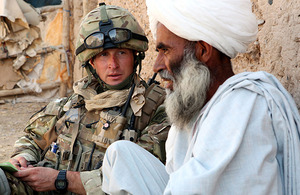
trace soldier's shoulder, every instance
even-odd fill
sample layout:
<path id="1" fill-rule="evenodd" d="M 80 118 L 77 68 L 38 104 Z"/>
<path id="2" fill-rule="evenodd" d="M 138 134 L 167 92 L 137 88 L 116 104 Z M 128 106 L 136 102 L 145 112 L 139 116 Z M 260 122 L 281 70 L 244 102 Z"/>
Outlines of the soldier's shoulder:
<path id="1" fill-rule="evenodd" d="M 61 112 L 63 107 L 66 103 L 68 99 L 68 98 L 64 97 L 66 98 L 61 98 L 50 101 L 47 105 L 43 107 L 38 111 L 31 116 L 30 119 L 29 123 L 36 120 L 38 118 L 43 116 L 50 115 L 59 116 Z"/>
<path id="2" fill-rule="evenodd" d="M 146 90 L 145 95 L 146 99 L 148 99 L 154 102 L 159 105 L 163 103 L 165 99 L 166 94 L 165 89 L 158 84 L 154 83 L 150 85 Z"/>
<path id="3" fill-rule="evenodd" d="M 90 82 L 88 78 L 89 77 L 85 77 L 80 80 L 76 81 L 73 86 L 74 94 L 80 95 L 81 96 L 85 99 L 90 99 L 97 94 L 96 88 L 99 86 L 98 82 L 94 79 L 93 78 Z"/>
<path id="4" fill-rule="evenodd" d="M 45 111 L 44 111 L 46 114 L 57 115 L 59 112 L 67 102 L 68 100 L 68 98 L 66 97 L 62 98 L 60 98 L 52 101 L 50 102 L 49 103 L 46 107 Z"/>

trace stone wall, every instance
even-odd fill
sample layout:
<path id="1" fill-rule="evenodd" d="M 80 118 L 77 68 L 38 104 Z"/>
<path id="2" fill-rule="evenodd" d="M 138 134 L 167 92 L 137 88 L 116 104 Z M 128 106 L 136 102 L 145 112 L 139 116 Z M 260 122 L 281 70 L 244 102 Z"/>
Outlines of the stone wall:
<path id="1" fill-rule="evenodd" d="M 259 31 L 257 41 L 250 45 L 247 53 L 236 57 L 233 61 L 233 66 L 236 73 L 246 71 L 265 71 L 271 73 L 280 80 L 283 85 L 291 94 L 294 98 L 299 110 L 300 106 L 300 56 L 299 52 L 300 48 L 300 0 L 278 0 L 274 1 L 270 0 L 253 0 L 254 5 L 253 10 L 257 17 L 259 24 Z"/>

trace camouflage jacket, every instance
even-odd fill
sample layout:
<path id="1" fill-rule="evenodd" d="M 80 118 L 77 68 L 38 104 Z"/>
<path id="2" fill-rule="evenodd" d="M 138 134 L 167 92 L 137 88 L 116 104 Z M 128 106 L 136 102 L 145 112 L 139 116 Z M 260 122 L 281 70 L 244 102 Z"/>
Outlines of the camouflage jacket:
<path id="1" fill-rule="evenodd" d="M 31 117 L 29 122 L 25 129 L 26 135 L 16 141 L 12 157 L 23 156 L 29 161 L 33 161 L 37 162 L 39 166 L 45 166 L 52 167 L 56 169 L 64 169 L 81 172 L 81 180 L 88 194 L 92 194 L 101 191 L 101 168 L 102 162 L 106 148 L 114 141 L 121 139 L 127 139 L 135 142 L 156 156 L 163 162 L 165 162 L 165 143 L 169 127 L 164 109 L 163 103 L 165 96 L 164 89 L 156 84 L 149 86 L 142 80 L 136 81 L 136 85 L 143 86 L 145 90 L 142 94 L 144 103 L 139 114 L 134 113 L 132 106 L 128 106 L 128 109 L 124 112 L 125 103 L 119 106 L 97 109 L 97 105 L 93 110 L 86 108 L 90 98 L 90 94 L 96 94 L 96 82 L 92 83 L 85 90 L 81 87 L 86 81 L 86 79 L 74 84 L 79 86 L 80 92 L 76 92 L 68 98 L 58 99 L 49 103 L 48 105 Z"/>

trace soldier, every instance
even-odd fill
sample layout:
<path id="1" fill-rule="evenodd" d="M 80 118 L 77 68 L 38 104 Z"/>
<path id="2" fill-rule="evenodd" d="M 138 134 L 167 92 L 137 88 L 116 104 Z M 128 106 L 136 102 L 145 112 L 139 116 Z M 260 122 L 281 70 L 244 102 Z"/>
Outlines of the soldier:
<path id="1" fill-rule="evenodd" d="M 164 145 L 169 127 L 163 105 L 165 94 L 164 89 L 155 83 L 149 85 L 138 76 L 137 69 L 141 70 L 141 63 L 144 58 L 144 53 L 148 48 L 148 41 L 143 30 L 133 16 L 126 10 L 120 7 L 107 5 L 101 3 L 98 8 L 91 11 L 82 21 L 76 46 L 76 55 L 86 69 L 88 76 L 74 84 L 74 94 L 69 97 L 50 102 L 47 106 L 33 116 L 25 129 L 26 135 L 15 142 L 14 151 L 10 162 L 20 170 L 14 174 L 5 173 L 13 194 L 32 194 L 36 191 L 42 192 L 55 190 L 61 193 L 74 192 L 80 194 L 101 194 L 102 178 L 101 167 L 104 154 L 109 145 L 119 139 L 135 142 L 149 151 L 156 156 L 163 162 L 165 161 Z"/>

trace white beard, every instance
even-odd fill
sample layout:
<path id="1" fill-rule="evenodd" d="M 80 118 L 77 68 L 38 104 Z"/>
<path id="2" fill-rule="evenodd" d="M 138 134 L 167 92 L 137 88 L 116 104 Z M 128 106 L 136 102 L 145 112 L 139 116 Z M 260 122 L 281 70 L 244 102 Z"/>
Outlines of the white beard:
<path id="1" fill-rule="evenodd" d="M 201 110 L 204 105 L 208 88 L 210 85 L 210 72 L 208 68 L 201 62 L 196 59 L 194 53 L 190 52 L 186 53 L 181 63 L 181 70 L 173 77 L 165 70 L 160 73 L 161 77 L 170 78 L 173 80 L 173 91 L 166 89 L 167 95 L 165 103 L 166 107 L 166 112 L 168 116 L 171 123 L 176 126 L 182 129 L 190 128 L 191 120 L 197 116 Z"/>

